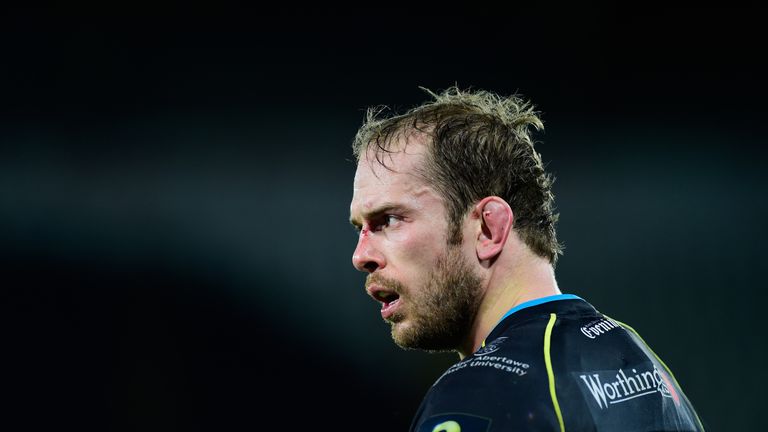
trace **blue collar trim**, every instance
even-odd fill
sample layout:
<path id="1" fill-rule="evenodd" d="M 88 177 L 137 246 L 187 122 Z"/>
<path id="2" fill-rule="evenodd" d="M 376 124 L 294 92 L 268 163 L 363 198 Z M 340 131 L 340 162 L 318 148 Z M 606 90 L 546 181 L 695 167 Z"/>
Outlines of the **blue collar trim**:
<path id="1" fill-rule="evenodd" d="M 559 294 L 540 298 L 528 301 L 520 304 L 516 306 L 511 309 L 503 316 L 499 322 L 503 321 L 505 319 L 509 316 L 523 309 L 554 301 L 567 300 L 584 300 L 579 297 L 575 295 L 571 294 Z"/>

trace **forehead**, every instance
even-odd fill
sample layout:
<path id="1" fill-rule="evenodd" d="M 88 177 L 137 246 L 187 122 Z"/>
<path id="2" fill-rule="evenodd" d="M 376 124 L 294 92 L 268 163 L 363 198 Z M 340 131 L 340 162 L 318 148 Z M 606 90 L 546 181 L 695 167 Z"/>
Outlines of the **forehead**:
<path id="1" fill-rule="evenodd" d="M 425 146 L 419 143 L 410 142 L 407 146 L 401 146 L 394 148 L 392 152 L 379 154 L 380 163 L 377 159 L 373 149 L 369 150 L 367 154 L 362 155 L 357 166 L 353 186 L 353 198 L 350 207 L 351 214 L 363 213 L 384 203 L 421 207 L 439 199 L 433 188 L 429 186 L 419 173 L 423 165 L 425 153 Z"/>

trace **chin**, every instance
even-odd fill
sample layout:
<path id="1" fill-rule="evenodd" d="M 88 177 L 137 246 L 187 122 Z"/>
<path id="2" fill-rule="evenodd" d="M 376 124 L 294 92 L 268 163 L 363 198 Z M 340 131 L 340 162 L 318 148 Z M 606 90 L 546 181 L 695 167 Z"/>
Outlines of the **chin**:
<path id="1" fill-rule="evenodd" d="M 418 344 L 414 337 L 414 328 L 407 322 L 401 321 L 396 323 L 392 323 L 391 335 L 394 342 L 403 349 L 419 349 Z"/>

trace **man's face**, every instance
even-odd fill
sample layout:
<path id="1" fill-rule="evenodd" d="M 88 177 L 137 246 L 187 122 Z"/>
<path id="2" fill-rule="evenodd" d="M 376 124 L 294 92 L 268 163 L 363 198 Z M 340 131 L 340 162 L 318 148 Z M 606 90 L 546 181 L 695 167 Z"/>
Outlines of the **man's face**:
<path id="1" fill-rule="evenodd" d="M 358 270 L 368 272 L 366 292 L 382 303 L 381 316 L 392 325 L 392 338 L 400 347 L 433 350 L 454 350 L 467 335 L 475 316 L 480 298 L 482 281 L 473 268 L 471 259 L 474 255 L 473 244 L 466 240 L 462 245 L 448 246 L 448 224 L 444 201 L 416 172 L 423 161 L 424 145 L 409 143 L 407 150 L 383 155 L 389 169 L 382 166 L 373 158 L 361 157 L 354 180 L 354 192 L 350 210 L 352 223 L 360 229 L 358 243 L 353 255 L 353 264 Z"/>

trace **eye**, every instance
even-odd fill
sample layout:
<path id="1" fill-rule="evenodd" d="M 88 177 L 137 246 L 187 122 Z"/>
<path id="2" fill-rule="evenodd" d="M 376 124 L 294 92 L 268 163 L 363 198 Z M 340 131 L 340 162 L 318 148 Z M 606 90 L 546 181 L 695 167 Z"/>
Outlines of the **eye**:
<path id="1" fill-rule="evenodd" d="M 392 228 L 396 227 L 403 221 L 403 217 L 391 214 L 381 214 L 371 219 L 368 225 L 368 230 L 371 232 L 378 232 L 388 228 Z M 358 235 L 361 233 L 362 227 L 353 225 L 353 227 Z"/>
<path id="2" fill-rule="evenodd" d="M 399 217 L 394 215 L 385 215 L 384 220 L 384 226 L 387 227 L 391 227 L 395 226 L 401 222 L 403 220 Z"/>

